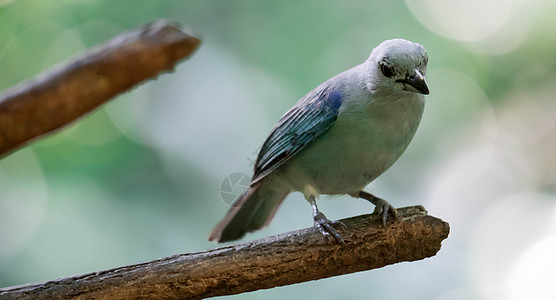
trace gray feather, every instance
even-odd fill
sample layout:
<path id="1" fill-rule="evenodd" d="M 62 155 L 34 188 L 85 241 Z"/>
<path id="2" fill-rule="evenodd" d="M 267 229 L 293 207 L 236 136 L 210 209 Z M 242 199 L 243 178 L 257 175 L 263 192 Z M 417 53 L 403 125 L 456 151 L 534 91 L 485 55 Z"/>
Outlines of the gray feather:
<path id="1" fill-rule="evenodd" d="M 335 78 L 332 78 L 299 100 L 297 104 L 284 115 L 270 133 L 260 150 L 255 165 L 255 169 L 252 184 L 254 184 L 270 173 L 278 168 L 322 134 L 328 130 L 337 118 L 341 101 L 341 95 L 339 91 L 334 89 L 330 83 Z"/>
<path id="2" fill-rule="evenodd" d="M 254 231 L 267 225 L 272 219 L 283 199 L 287 196 L 287 192 L 279 193 L 260 186 L 256 187 L 250 187 L 241 195 L 237 199 L 220 223 L 218 223 L 212 231 L 209 237 L 209 241 L 224 242 L 236 240 L 244 236 L 246 233 Z"/>

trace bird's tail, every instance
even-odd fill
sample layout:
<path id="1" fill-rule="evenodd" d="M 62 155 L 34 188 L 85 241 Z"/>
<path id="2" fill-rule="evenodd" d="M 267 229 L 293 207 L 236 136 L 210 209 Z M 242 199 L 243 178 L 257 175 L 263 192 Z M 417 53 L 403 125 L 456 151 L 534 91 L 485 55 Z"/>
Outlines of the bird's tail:
<path id="1" fill-rule="evenodd" d="M 243 194 L 238 197 L 223 219 L 214 227 L 209 237 L 209 241 L 224 242 L 236 240 L 242 237 L 248 232 L 254 231 L 268 225 L 274 216 L 279 206 L 288 193 L 270 190 L 263 185 L 259 185 L 255 187 L 249 187 Z"/>

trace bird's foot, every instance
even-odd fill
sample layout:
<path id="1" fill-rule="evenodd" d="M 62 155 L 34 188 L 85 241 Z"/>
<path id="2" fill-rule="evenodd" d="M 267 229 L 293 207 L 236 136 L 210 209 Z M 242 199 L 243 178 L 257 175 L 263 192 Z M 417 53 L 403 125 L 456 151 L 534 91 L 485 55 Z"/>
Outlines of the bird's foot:
<path id="1" fill-rule="evenodd" d="M 345 243 L 343 239 L 333 226 L 336 225 L 341 227 L 347 230 L 347 226 L 343 222 L 339 221 L 331 221 L 327 219 L 325 215 L 319 211 L 313 215 L 314 225 L 319 231 L 322 235 L 328 239 L 332 237 L 340 244 L 345 245 Z"/>
<path id="2" fill-rule="evenodd" d="M 373 214 L 378 214 L 381 218 L 382 223 L 384 227 L 386 227 L 386 223 L 388 216 L 389 213 L 391 213 L 396 221 L 400 221 L 398 216 L 397 211 L 390 203 L 383 199 L 377 198 L 376 199 L 375 208 L 373 212 Z"/>

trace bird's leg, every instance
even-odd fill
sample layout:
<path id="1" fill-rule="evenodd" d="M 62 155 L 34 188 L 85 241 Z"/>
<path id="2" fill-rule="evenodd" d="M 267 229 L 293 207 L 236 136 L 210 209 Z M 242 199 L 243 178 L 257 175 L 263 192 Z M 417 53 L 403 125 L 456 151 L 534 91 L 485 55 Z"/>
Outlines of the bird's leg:
<path id="1" fill-rule="evenodd" d="M 340 221 L 330 221 L 323 213 L 319 211 L 317 207 L 316 202 L 314 195 L 309 195 L 307 200 L 309 201 L 312 207 L 313 211 L 314 226 L 319 230 L 322 235 L 328 238 L 331 236 L 340 244 L 345 245 L 344 241 L 340 234 L 336 231 L 333 225 L 339 225 L 346 229 L 346 225 Z"/>
<path id="2" fill-rule="evenodd" d="M 386 222 L 389 212 L 393 215 L 396 221 L 399 220 L 396 209 L 389 203 L 385 200 L 377 197 L 367 192 L 363 191 L 358 191 L 360 192 L 355 193 L 355 197 L 362 198 L 367 200 L 375 205 L 375 210 L 374 208 L 373 214 L 378 214 L 381 218 L 384 227 L 386 226 Z"/>

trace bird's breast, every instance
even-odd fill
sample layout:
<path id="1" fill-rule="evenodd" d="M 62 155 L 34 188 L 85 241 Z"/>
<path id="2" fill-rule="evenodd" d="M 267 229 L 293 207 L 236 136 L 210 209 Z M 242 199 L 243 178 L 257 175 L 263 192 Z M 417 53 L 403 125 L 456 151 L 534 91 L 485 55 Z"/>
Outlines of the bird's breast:
<path id="1" fill-rule="evenodd" d="M 303 150 L 291 161 L 292 168 L 287 167 L 289 174 L 296 185 L 307 183 L 313 185 L 323 194 L 339 194 L 352 193 L 360 190 L 387 170 L 402 154 L 409 144 L 415 133 L 421 118 L 424 105 L 421 97 L 411 97 L 390 104 L 373 103 L 355 110 L 346 109 L 342 112 L 332 127 Z"/>

